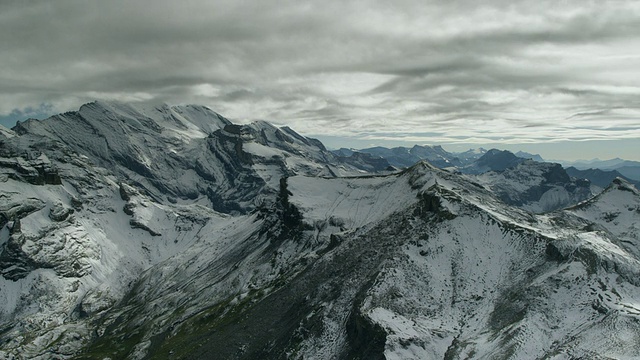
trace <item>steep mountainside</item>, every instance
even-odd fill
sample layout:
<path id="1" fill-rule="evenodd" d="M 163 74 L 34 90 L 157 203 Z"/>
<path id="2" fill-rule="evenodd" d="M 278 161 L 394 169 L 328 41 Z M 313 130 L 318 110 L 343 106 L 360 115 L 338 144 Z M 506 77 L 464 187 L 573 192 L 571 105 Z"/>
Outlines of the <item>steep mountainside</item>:
<path id="1" fill-rule="evenodd" d="M 592 196 L 591 185 L 588 180 L 571 178 L 560 164 L 548 163 L 541 163 L 531 160 L 524 160 L 513 167 L 508 168 L 502 171 L 491 171 L 478 175 L 474 179 L 489 188 L 504 202 L 537 213 L 542 213 L 564 208 L 575 204 Z"/>
<path id="2" fill-rule="evenodd" d="M 579 195 L 583 186 L 566 187 L 572 180 L 553 165 L 524 161 L 514 168 L 478 179 L 421 162 L 399 173 L 344 177 L 363 173 L 363 169 L 331 155 L 319 142 L 264 122 L 238 126 L 204 107 L 147 107 L 98 102 L 44 121 L 28 121 L 0 134 L 0 359 L 327 359 L 382 359 L 637 358 L 640 354 L 640 281 L 640 257 L 636 244 L 640 216 L 638 191 L 619 179 L 600 195 L 567 210 L 538 215 L 508 204 L 503 199 L 528 209 L 550 203 L 551 194 Z M 540 198 L 525 197 L 533 188 L 546 189 Z"/>
<path id="3" fill-rule="evenodd" d="M 526 160 L 517 156 L 509 151 L 503 150 L 492 149 L 470 164 L 460 169 L 463 173 L 472 174 L 481 174 L 490 171 L 503 171 L 516 166 Z"/>
<path id="4" fill-rule="evenodd" d="M 605 170 L 590 168 L 591 169 L 580 170 L 574 167 L 567 167 L 566 170 L 567 174 L 573 177 L 577 178 L 588 179 L 592 184 L 604 189 L 616 178 L 621 178 L 635 185 L 636 188 L 640 188 L 640 182 L 627 178 L 620 173 L 616 170 Z"/>
<path id="5" fill-rule="evenodd" d="M 207 108 L 199 106 L 134 106 L 118 103 L 94 102 L 81 107 L 79 111 L 58 115 L 44 121 L 30 120 L 15 126 L 16 133 L 29 136 L 40 136 L 59 141 L 73 150 L 86 156 L 95 164 L 113 171 L 115 175 L 141 188 L 154 199 L 175 202 L 188 202 L 197 199 L 203 204 L 225 212 L 231 211 L 246 212 L 262 191 L 276 189 L 280 177 L 298 173 L 322 176 L 361 174 L 361 169 L 340 161 L 317 140 L 306 138 L 285 127 L 280 129 L 266 122 L 257 122 L 247 125 L 236 125 Z"/>
<path id="6" fill-rule="evenodd" d="M 613 237 L 619 240 L 618 245 L 624 248 L 636 256 L 640 256 L 640 193 L 632 184 L 622 179 L 618 178 L 613 181 L 603 192 L 588 200 L 568 209 L 568 211 L 590 222 L 598 225 L 598 229 L 605 229 L 611 233 Z"/>

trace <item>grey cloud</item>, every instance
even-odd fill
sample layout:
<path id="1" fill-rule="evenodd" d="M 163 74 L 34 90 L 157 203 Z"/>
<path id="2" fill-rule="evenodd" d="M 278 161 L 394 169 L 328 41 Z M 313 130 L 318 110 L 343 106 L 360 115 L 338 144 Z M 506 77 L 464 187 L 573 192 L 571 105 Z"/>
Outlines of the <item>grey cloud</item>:
<path id="1" fill-rule="evenodd" d="M 267 119 L 313 134 L 344 136 L 371 136 L 379 132 L 408 138 L 407 127 L 428 141 L 425 134 L 444 133 L 439 139 L 456 137 L 461 121 L 483 120 L 464 130 L 466 138 L 487 138 L 482 134 L 495 130 L 520 141 L 544 141 L 555 129 L 564 136 L 563 128 L 583 129 L 591 136 L 627 136 L 640 125 L 631 115 L 612 115 L 610 109 L 625 109 L 633 114 L 640 113 L 639 91 L 633 80 L 640 70 L 634 50 L 640 46 L 640 4 L 634 1 L 603 2 L 589 1 L 488 1 L 479 6 L 477 2 L 398 0 L 392 4 L 378 0 L 366 0 L 355 2 L 194 0 L 181 2 L 165 1 L 149 2 L 120 0 L 88 3 L 80 0 L 46 1 L 6 1 L 0 2 L 0 95 L 0 114 L 18 114 L 43 103 L 51 104 L 49 111 L 68 111 L 97 95 L 115 98 L 201 103 L 240 120 Z M 586 129 L 597 121 L 614 121 L 608 128 Z M 586 112 L 589 116 L 571 116 Z"/>

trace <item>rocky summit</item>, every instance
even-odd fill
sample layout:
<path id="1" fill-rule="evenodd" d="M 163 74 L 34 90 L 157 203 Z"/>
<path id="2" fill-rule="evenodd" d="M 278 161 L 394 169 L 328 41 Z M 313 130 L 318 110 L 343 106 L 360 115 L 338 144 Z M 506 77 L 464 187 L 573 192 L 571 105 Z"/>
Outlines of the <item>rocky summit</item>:
<path id="1" fill-rule="evenodd" d="M 570 177 L 559 165 L 520 159 L 492 151 L 469 171 L 469 163 L 442 158 L 441 169 L 423 160 L 400 171 L 371 154 L 331 153 L 318 141 L 267 123 L 236 124 L 203 106 L 136 105 L 96 101 L 45 120 L 29 120 L 0 131 L 0 358 L 7 359 L 626 359 L 640 358 L 640 193 L 621 177 L 597 194 L 589 181 Z M 426 152 L 442 148 L 413 148 L 412 156 Z M 491 157 L 501 160 L 493 167 Z"/>

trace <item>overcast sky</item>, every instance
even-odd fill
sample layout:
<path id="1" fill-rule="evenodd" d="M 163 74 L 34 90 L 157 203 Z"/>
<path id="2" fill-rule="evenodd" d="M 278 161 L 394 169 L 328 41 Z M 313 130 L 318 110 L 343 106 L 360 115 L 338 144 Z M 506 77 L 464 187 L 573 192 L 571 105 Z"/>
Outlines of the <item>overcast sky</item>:
<path id="1" fill-rule="evenodd" d="M 187 1 L 74 1 L 0 0 L 0 122 L 11 127 L 17 120 L 77 109 L 81 104 L 97 99 L 131 101 L 160 101 L 172 104 L 196 103 L 208 106 L 238 123 L 261 118 L 323 140 L 330 146 L 361 147 L 380 145 L 441 144 L 452 150 L 491 145 L 535 151 L 548 158 L 608 158 L 617 156 L 640 161 L 640 1 L 414 1 L 410 0 L 332 1 L 203 0 Z"/>

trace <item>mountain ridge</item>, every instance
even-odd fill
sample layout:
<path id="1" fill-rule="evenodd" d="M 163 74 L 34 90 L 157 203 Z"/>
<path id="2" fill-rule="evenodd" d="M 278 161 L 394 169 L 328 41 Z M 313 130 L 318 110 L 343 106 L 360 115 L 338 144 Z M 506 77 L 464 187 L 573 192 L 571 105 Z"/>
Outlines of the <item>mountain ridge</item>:
<path id="1" fill-rule="evenodd" d="M 521 197 L 533 188 L 549 186 L 543 193 L 581 194 L 583 188 L 556 165 L 525 160 L 510 168 L 485 173 L 484 178 L 421 161 L 404 170 L 372 172 L 344 161 L 313 140 L 264 122 L 236 126 L 209 109 L 179 111 L 170 107 L 146 108 L 97 102 L 76 114 L 63 114 L 50 123 L 30 121 L 0 135 L 0 226 L 0 356 L 10 358 L 57 359 L 120 358 L 145 359 L 222 357 L 232 359 L 297 358 L 408 358 L 629 357 L 639 356 L 640 333 L 637 329 L 640 263 L 637 242 L 640 205 L 637 192 L 618 179 L 600 195 L 564 210 L 557 204 L 537 215 L 526 208 L 541 198 L 515 206 L 506 204 L 497 187 Z"/>

